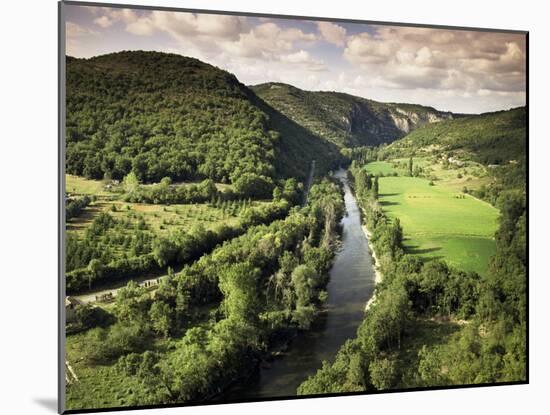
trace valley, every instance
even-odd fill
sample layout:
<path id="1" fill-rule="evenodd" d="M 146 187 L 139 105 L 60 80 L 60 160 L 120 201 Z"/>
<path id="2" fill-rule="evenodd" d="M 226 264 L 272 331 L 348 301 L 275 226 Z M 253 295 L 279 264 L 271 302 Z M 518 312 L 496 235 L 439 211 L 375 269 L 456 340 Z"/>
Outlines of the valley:
<path id="1" fill-rule="evenodd" d="M 67 57 L 66 261 L 65 275 L 68 310 L 66 356 L 78 378 L 67 385 L 67 409 L 220 402 L 329 393 L 368 392 L 435 386 L 520 382 L 525 379 L 526 187 L 526 108 L 477 115 L 457 114 L 415 104 L 385 103 L 338 92 L 304 90 L 278 82 L 246 86 L 232 74 L 194 58 L 161 52 L 126 51 L 83 59 Z"/>

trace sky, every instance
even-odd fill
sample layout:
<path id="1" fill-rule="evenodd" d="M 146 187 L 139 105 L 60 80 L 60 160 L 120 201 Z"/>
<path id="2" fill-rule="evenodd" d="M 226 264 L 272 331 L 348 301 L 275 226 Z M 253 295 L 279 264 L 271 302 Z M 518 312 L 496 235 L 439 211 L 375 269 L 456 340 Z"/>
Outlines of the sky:
<path id="1" fill-rule="evenodd" d="M 235 74 L 240 81 L 248 85 L 266 82 L 284 82 L 303 89 L 343 92 L 383 102 L 402 102 L 428 105 L 440 110 L 462 113 L 479 113 L 512 108 L 526 104 L 526 42 L 523 34 L 335 22 L 257 17 L 66 5 L 66 55 L 85 58 L 123 50 L 154 50 L 194 57 Z"/>

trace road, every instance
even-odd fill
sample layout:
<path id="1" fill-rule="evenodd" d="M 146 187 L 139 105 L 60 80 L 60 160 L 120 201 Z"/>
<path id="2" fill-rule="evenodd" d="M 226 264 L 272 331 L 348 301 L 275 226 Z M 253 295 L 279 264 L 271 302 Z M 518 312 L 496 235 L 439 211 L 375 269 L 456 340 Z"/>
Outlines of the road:
<path id="1" fill-rule="evenodd" d="M 71 297 L 75 298 L 84 304 L 88 304 L 98 302 L 97 298 L 106 295 L 110 294 L 115 298 L 119 289 L 125 287 L 129 281 L 124 281 L 124 283 L 117 287 L 113 287 L 94 291 L 79 295 L 74 295 Z M 161 279 L 166 277 L 168 275 L 162 275 L 154 277 L 145 279 L 133 279 L 138 285 L 143 286 L 148 286 L 152 287 L 156 286 Z"/>

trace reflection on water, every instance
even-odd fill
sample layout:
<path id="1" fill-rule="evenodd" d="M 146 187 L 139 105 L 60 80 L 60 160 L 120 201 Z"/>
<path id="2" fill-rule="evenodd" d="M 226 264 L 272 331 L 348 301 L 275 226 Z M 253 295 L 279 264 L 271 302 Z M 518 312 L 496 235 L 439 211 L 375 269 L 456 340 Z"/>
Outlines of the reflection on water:
<path id="1" fill-rule="evenodd" d="M 342 220 L 343 229 L 342 246 L 335 258 L 330 274 L 330 280 L 327 286 L 328 298 L 326 305 L 326 312 L 322 313 L 311 330 L 300 335 L 294 339 L 289 350 L 280 358 L 272 362 L 269 368 L 260 368 L 245 384 L 232 388 L 222 399 L 233 400 L 288 396 L 295 395 L 297 387 L 310 375 L 315 373 L 323 360 L 332 361 L 341 345 L 348 339 L 355 337 L 357 328 L 363 318 L 365 304 L 373 294 L 375 277 L 372 260 L 368 252 L 368 243 L 361 228 L 360 215 L 356 201 L 349 188 L 345 170 L 339 170 L 335 175 L 344 183 L 345 195 L 345 204 L 347 213 Z"/>

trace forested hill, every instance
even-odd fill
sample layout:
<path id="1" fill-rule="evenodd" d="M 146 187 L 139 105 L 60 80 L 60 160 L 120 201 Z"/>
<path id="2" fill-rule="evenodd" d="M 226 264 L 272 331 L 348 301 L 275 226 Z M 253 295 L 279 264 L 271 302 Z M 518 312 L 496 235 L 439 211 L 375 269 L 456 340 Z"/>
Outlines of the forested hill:
<path id="1" fill-rule="evenodd" d="M 341 147 L 352 147 L 368 145 L 372 146 L 391 142 L 404 136 L 411 131 L 425 124 L 453 118 L 453 114 L 439 111 L 433 108 L 410 104 L 382 103 L 343 93 L 322 91 L 307 91 L 282 83 L 266 83 L 250 87 L 269 104 L 287 116 L 316 134 Z"/>
<path id="2" fill-rule="evenodd" d="M 470 159 L 486 165 L 502 165 L 508 163 L 522 163 L 526 157 L 527 141 L 527 122 L 526 107 L 519 107 L 506 111 L 501 111 L 470 116 L 435 124 L 426 125 L 412 132 L 402 139 L 394 143 L 389 147 L 400 151 L 408 149 L 412 151 L 443 152 L 451 156 Z"/>
<path id="3" fill-rule="evenodd" d="M 430 157 L 442 164 L 460 167 L 470 162 L 480 163 L 485 166 L 493 183 L 480 189 L 473 195 L 499 206 L 498 199 L 502 192 L 514 190 L 526 198 L 527 168 L 527 114 L 525 106 L 510 110 L 474 115 L 423 126 L 382 149 L 379 153 L 382 158 L 409 157 Z"/>
<path id="4" fill-rule="evenodd" d="M 267 105 L 231 74 L 193 58 L 156 52 L 126 51 L 85 59 L 67 58 L 67 147 L 66 166 L 67 173 L 94 178 L 110 177 L 119 180 L 133 170 L 142 182 L 158 182 L 165 176 L 177 181 L 210 178 L 219 182 L 235 183 L 239 179 L 258 181 L 258 185 L 269 184 L 278 177 L 294 176 L 303 179 L 307 174 L 312 159 L 321 171 L 338 161 L 338 149 L 297 125 Z"/>

